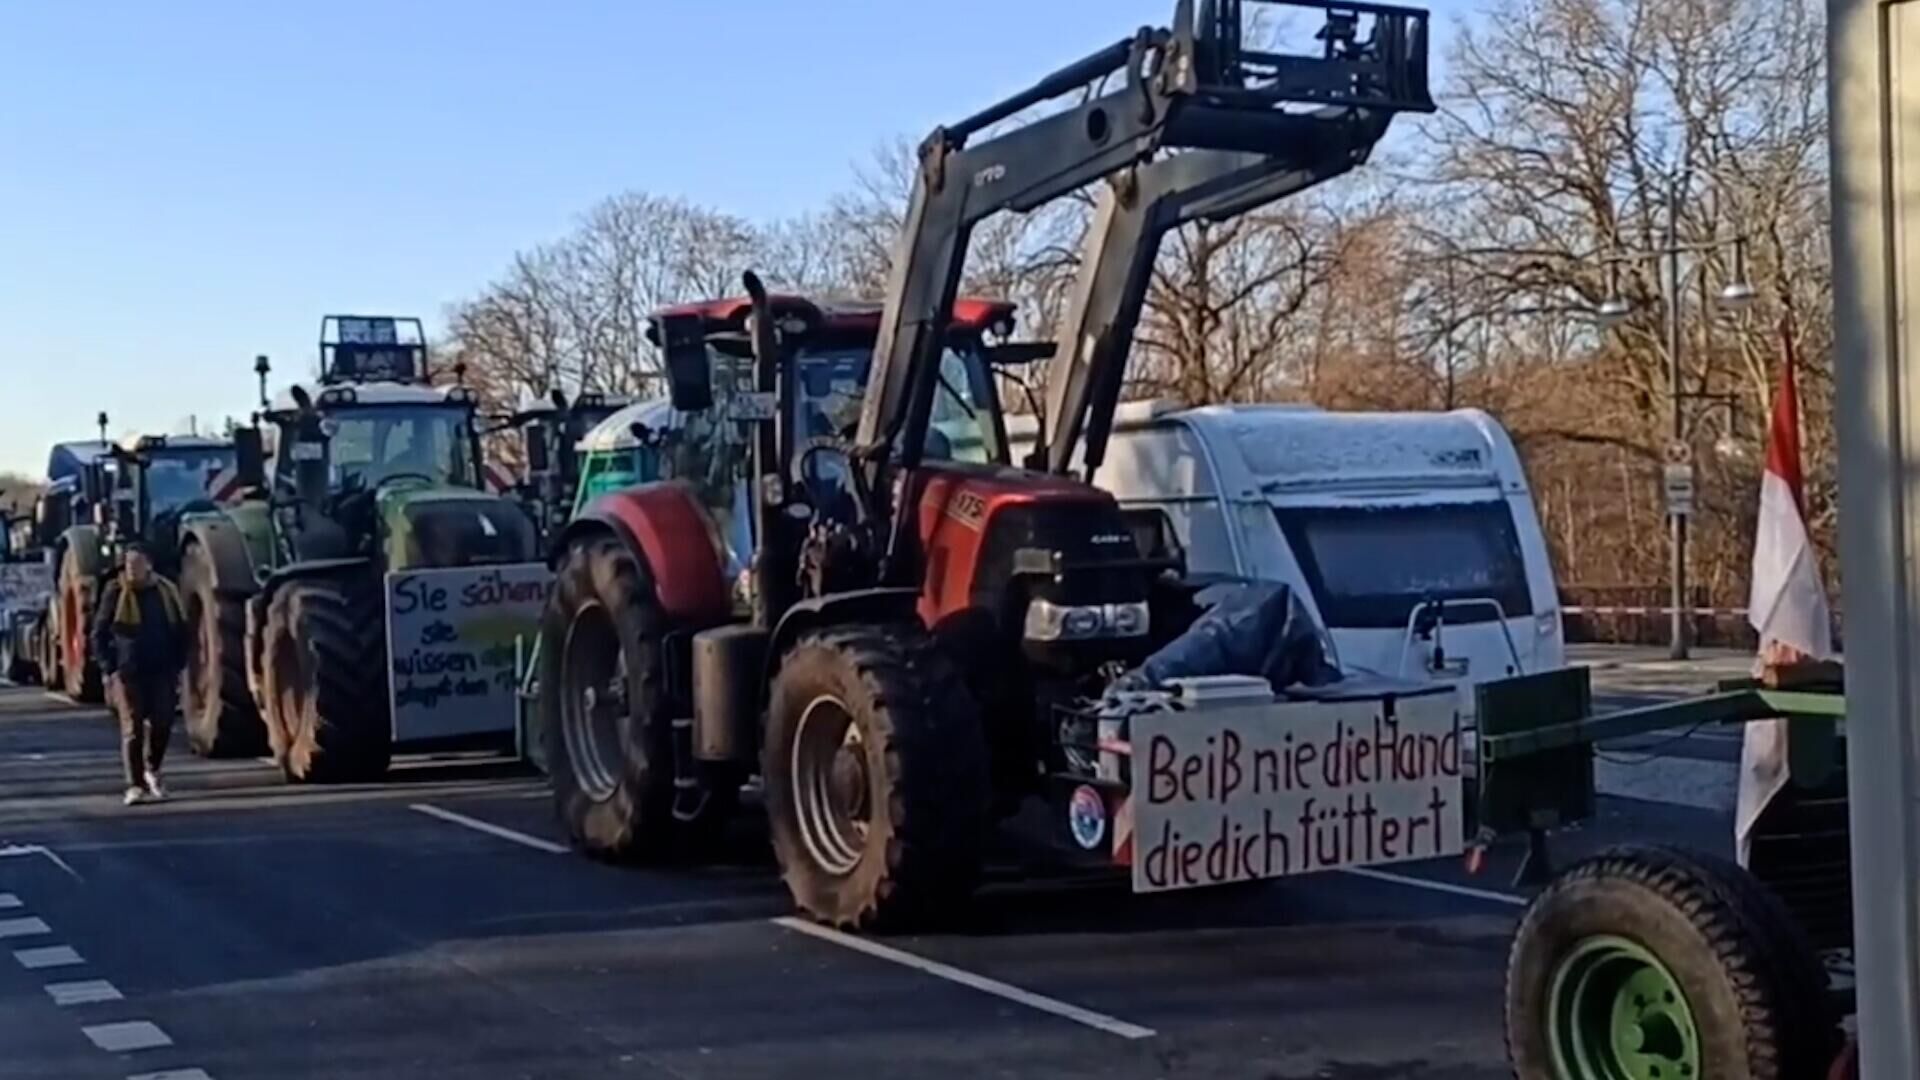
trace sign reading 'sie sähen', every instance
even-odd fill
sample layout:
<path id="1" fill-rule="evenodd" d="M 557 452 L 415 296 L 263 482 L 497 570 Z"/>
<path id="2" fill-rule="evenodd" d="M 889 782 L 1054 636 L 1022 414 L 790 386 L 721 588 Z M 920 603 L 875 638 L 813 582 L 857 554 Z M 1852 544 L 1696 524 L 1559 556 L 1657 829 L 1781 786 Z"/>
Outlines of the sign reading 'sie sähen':
<path id="1" fill-rule="evenodd" d="M 391 572 L 386 579 L 393 738 L 398 742 L 514 731 L 517 686 L 516 638 L 529 647 L 536 636 L 552 577 L 542 563 Z"/>

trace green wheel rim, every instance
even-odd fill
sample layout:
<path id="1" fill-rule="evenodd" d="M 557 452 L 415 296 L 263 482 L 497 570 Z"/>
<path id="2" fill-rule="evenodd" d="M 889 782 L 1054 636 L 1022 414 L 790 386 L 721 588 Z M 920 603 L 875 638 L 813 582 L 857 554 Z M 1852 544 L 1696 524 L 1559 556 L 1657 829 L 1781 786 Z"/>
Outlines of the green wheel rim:
<path id="1" fill-rule="evenodd" d="M 1626 938 L 1598 936 L 1582 940 L 1555 968 L 1549 990 L 1548 1039 L 1559 1080 L 1698 1080 L 1701 1074 L 1698 1035 L 1687 998 L 1671 972 L 1649 951 Z"/>

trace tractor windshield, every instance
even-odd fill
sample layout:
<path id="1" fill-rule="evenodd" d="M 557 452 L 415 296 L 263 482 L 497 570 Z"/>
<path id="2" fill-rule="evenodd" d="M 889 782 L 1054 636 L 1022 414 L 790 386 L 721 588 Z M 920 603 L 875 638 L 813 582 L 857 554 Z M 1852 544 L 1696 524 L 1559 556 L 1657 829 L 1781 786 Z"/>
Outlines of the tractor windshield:
<path id="1" fill-rule="evenodd" d="M 437 484 L 479 488 L 472 448 L 472 410 L 464 405 L 420 405 L 348 406 L 326 412 L 331 486 L 372 488 L 389 479 L 417 476 Z"/>
<path id="2" fill-rule="evenodd" d="M 970 345 L 946 348 L 943 354 L 925 453 L 927 459 L 985 463 L 1003 460 L 999 430 L 992 420 L 988 368 L 976 350 Z M 829 436 L 849 436 L 858 419 L 872 356 L 870 345 L 802 351 L 797 361 L 799 419 L 795 425 L 800 441 Z"/>
<path id="3" fill-rule="evenodd" d="M 155 514 L 171 512 L 195 501 L 216 500 L 223 494 L 222 487 L 234 477 L 235 453 L 231 448 L 190 452 L 170 451 L 151 454 L 145 465 L 144 479 L 149 510 Z"/>
<path id="4" fill-rule="evenodd" d="M 737 573 L 752 551 L 747 480 L 751 470 L 751 442 L 747 427 L 724 419 L 734 410 L 730 400 L 752 388 L 752 361 L 746 357 L 710 349 L 716 407 L 700 414 L 675 414 L 672 433 L 657 454 L 635 463 L 655 473 L 635 479 L 676 479 L 690 484 L 716 520 Z M 1001 427 L 995 420 L 990 371 L 978 349 L 968 342 L 946 348 L 924 455 L 929 461 L 1004 462 Z M 788 418 L 799 453 L 814 445 L 852 439 L 872 358 L 871 341 L 805 347 L 794 359 L 795 415 Z M 812 486 L 850 487 L 844 460 L 828 454 L 806 458 L 807 482 Z M 585 484 L 606 491 L 611 483 Z"/>

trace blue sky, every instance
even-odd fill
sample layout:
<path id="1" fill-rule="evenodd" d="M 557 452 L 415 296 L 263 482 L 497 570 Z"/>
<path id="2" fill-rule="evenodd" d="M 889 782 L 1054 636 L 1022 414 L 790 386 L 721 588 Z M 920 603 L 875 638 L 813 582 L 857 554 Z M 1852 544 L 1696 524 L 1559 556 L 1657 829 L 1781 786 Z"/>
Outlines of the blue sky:
<path id="1" fill-rule="evenodd" d="M 626 188 L 679 195 L 758 219 L 805 212 L 848 183 L 852 167 L 885 139 L 925 133 L 1144 23 L 1165 21 L 1173 0 L 962 0 L 956 3 L 628 0 L 317 2 L 11 0 L 0 4 L 0 469 L 38 474 L 51 441 L 89 437 L 95 412 L 108 410 L 116 432 L 176 430 L 187 416 L 244 415 L 253 402 L 252 356 L 266 351 L 287 378 L 310 372 L 320 316 L 338 311 L 417 314 L 430 319 L 494 275 L 514 251 L 557 236 L 593 201 Z M 1443 24 L 1472 0 L 1436 3 Z"/>

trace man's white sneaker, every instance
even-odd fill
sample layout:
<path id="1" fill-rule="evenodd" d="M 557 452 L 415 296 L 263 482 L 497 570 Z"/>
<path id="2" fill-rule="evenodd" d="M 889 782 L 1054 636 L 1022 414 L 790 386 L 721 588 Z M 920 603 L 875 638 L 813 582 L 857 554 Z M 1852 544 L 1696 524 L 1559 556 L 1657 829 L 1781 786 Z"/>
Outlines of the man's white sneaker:
<path id="1" fill-rule="evenodd" d="M 147 792 L 139 786 L 131 786 L 126 789 L 123 801 L 125 806 L 132 806 L 147 801 Z"/>
<path id="2" fill-rule="evenodd" d="M 144 776 L 147 793 L 155 800 L 163 800 L 168 796 L 159 774 L 153 771 L 147 771 Z"/>

